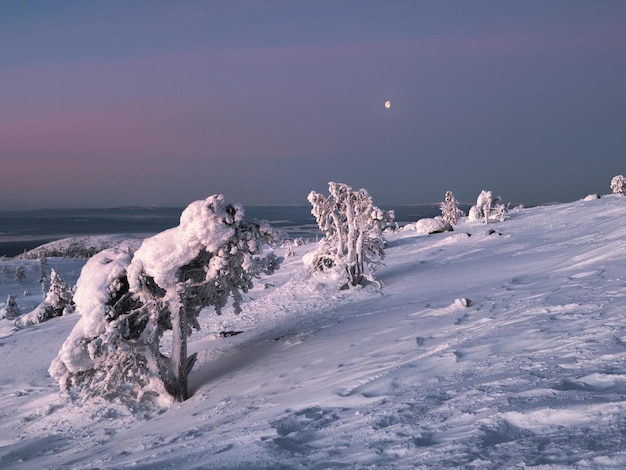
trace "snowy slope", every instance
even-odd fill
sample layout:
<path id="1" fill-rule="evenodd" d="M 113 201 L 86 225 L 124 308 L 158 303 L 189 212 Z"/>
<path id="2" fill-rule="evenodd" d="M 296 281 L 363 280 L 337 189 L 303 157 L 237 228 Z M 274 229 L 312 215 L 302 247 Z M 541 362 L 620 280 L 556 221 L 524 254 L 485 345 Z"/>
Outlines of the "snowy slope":
<path id="1" fill-rule="evenodd" d="M 514 211 L 507 222 L 487 225 L 463 221 L 454 232 L 425 236 L 409 230 L 389 235 L 386 265 L 376 272 L 385 285 L 341 291 L 324 276 L 307 277 L 299 257 L 313 246 L 297 247 L 298 257 L 288 259 L 277 274 L 260 282 L 249 295 L 242 315 L 203 313 L 203 330 L 191 337 L 190 349 L 200 354 L 190 378 L 192 398 L 167 410 L 100 402 L 69 404 L 47 374 L 47 368 L 78 317 L 71 315 L 13 333 L 8 321 L 0 321 L 0 404 L 0 468 L 474 468 L 626 468 L 626 223 L 626 198 L 607 195 L 601 199 Z M 78 261 L 51 260 L 52 266 L 74 282 Z M 6 278 L 0 286 L 1 301 L 17 284 Z M 232 330 L 244 333 L 223 338 L 219 332 Z M 454 300 L 464 297 L 472 300 L 469 308 Z"/>

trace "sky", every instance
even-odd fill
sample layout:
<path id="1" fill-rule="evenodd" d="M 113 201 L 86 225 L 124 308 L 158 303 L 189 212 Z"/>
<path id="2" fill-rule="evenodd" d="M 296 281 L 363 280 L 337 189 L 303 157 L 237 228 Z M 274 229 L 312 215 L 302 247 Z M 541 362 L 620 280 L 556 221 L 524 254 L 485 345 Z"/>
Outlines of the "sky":
<path id="1" fill-rule="evenodd" d="M 306 204 L 309 191 L 326 192 L 328 180 L 368 189 L 378 205 L 440 202 L 448 189 L 461 201 L 472 202 L 484 188 L 502 197 L 503 202 L 531 204 L 575 200 L 592 193 L 608 193 L 611 178 L 626 171 L 626 4 L 623 0 L 431 1 L 326 1 L 278 0 L 272 1 L 114 0 L 95 2 L 60 0 L 1 0 L 0 13 L 0 209 L 15 209 L 152 205 L 181 206 L 216 193 L 243 204 Z"/>

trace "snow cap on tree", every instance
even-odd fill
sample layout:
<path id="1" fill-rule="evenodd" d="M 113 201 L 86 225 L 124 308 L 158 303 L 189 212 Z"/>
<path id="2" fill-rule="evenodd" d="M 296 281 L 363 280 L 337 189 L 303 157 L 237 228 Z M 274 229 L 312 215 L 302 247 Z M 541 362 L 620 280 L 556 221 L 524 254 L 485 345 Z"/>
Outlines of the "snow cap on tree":
<path id="1" fill-rule="evenodd" d="M 76 310 L 82 317 L 79 322 L 81 331 L 85 336 L 96 336 L 102 334 L 106 328 L 106 324 L 102 321 L 109 309 L 108 303 L 113 295 L 120 287 L 119 283 L 126 275 L 126 270 L 132 257 L 131 252 L 118 248 L 111 248 L 98 253 L 88 260 L 82 269 L 76 285 L 76 291 L 74 295 Z"/>
<path id="2" fill-rule="evenodd" d="M 111 310 L 110 301 L 120 287 L 120 278 L 124 277 L 131 255 L 127 252 L 113 248 L 102 251 L 90 258 L 82 269 L 77 284 L 74 299 L 76 310 L 81 317 L 68 337 L 63 344 L 49 371 L 52 377 L 62 382 L 62 386 L 69 386 L 72 380 L 72 376 L 78 376 L 82 373 L 99 368 L 103 359 L 91 354 L 88 346 L 93 339 L 105 334 L 109 325 L 106 319 Z"/>
<path id="3" fill-rule="evenodd" d="M 186 265 L 203 251 L 215 253 L 235 235 L 235 225 L 243 221 L 244 213 L 242 207 L 237 204 L 225 204 L 224 195 L 213 195 L 206 199 L 193 202 L 181 214 L 179 226 L 167 230 L 145 240 L 135 254 L 129 268 L 131 289 L 136 289 L 140 278 L 138 273 L 142 271 L 146 275 L 153 277 L 156 283 L 161 286 L 169 285 L 175 282 L 177 272 L 180 267 Z"/>

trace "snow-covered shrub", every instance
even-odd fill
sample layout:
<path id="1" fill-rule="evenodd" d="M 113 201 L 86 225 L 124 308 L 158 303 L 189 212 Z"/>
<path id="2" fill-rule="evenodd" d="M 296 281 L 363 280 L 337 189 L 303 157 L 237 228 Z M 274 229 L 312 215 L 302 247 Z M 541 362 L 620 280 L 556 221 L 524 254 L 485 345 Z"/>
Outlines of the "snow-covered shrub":
<path id="1" fill-rule="evenodd" d="M 496 203 L 493 207 L 491 212 L 491 216 L 496 220 L 499 222 L 501 222 L 505 221 L 508 217 L 508 209 L 505 205 L 500 203 Z"/>
<path id="2" fill-rule="evenodd" d="M 14 319 L 20 315 L 20 309 L 18 305 L 16 300 L 16 296 L 12 295 L 8 295 L 7 300 L 3 308 L 0 309 L 0 319 Z"/>
<path id="3" fill-rule="evenodd" d="M 385 240 L 382 233 L 385 226 L 393 221 L 394 215 L 393 211 L 384 211 L 373 205 L 372 198 L 364 188 L 354 192 L 351 187 L 343 183 L 329 182 L 329 197 L 312 191 L 307 197 L 312 206 L 312 213 L 315 217 L 319 228 L 324 234 L 318 249 L 305 257 L 304 262 L 314 270 L 331 270 L 339 273 L 342 278 L 347 278 L 349 284 L 355 286 L 363 283 L 366 279 L 372 281 L 372 274 L 378 263 L 384 256 Z"/>
<path id="4" fill-rule="evenodd" d="M 476 204 L 470 208 L 468 215 L 469 220 L 474 221 L 483 220 L 485 224 L 489 223 L 490 217 L 501 222 L 505 220 L 508 216 L 508 211 L 507 207 L 499 203 L 500 197 L 494 198 L 491 191 L 483 190 L 478 196 Z"/>
<path id="5" fill-rule="evenodd" d="M 38 324 L 53 318 L 74 312 L 75 305 L 74 305 L 72 289 L 66 284 L 61 276 L 52 268 L 51 275 L 50 285 L 43 302 L 37 306 L 34 310 L 22 316 L 16 323 L 17 326 L 24 327 Z"/>
<path id="6" fill-rule="evenodd" d="M 240 313 L 241 293 L 252 287 L 254 278 L 262 273 L 271 274 L 279 265 L 280 260 L 272 254 L 260 256 L 264 244 L 273 241 L 273 234 L 268 223 L 245 220 L 243 208 L 237 204 L 225 203 L 223 195 L 216 195 L 192 203 L 182 213 L 179 225 L 145 240 L 134 253 L 130 245 L 108 249 L 93 256 L 85 265 L 78 280 L 74 300 L 81 317 L 49 369 L 51 376 L 59 381 L 63 389 L 76 388 L 82 397 L 125 395 L 140 399 L 148 397 L 162 404 L 169 404 L 172 399 L 182 401 L 188 397 L 187 376 L 195 361 L 195 355 L 187 358 L 187 336 L 200 328 L 197 318 L 203 307 L 213 306 L 219 315 L 231 298 L 235 313 Z M 173 330 L 171 355 L 165 356 L 161 350 L 161 338 L 165 330 Z"/>
<path id="7" fill-rule="evenodd" d="M 610 186 L 614 194 L 618 194 L 622 195 L 626 194 L 626 181 L 623 175 L 617 175 L 612 178 Z"/>
<path id="8" fill-rule="evenodd" d="M 443 220 L 448 223 L 452 225 L 456 225 L 461 217 L 465 216 L 464 212 L 458 208 L 458 203 L 456 199 L 451 191 L 446 191 L 444 201 L 440 204 L 440 208 L 442 215 Z"/>

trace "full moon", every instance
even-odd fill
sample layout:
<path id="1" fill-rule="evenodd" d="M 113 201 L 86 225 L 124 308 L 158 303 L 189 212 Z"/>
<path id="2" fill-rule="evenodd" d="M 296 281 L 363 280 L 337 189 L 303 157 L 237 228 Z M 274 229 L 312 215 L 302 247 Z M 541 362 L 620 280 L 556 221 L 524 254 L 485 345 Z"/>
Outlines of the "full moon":
<path id="1" fill-rule="evenodd" d="M 390 107 L 391 109 L 391 103 L 388 99 L 384 104 L 385 108 L 389 109 Z"/>

